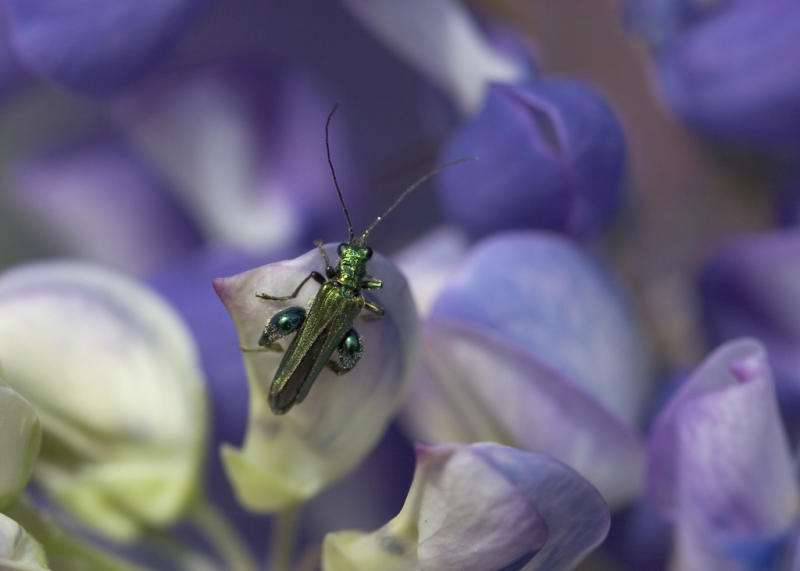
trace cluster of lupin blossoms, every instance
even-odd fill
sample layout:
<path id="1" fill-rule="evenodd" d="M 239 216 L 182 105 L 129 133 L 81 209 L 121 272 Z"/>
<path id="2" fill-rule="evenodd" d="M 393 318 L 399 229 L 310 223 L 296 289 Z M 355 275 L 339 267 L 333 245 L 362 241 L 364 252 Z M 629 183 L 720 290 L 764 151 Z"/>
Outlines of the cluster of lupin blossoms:
<path id="1" fill-rule="evenodd" d="M 800 6 L 792 0 L 629 0 L 619 3 L 521 3 L 444 0 L 340 0 L 336 2 L 260 2 L 253 0 L 0 0 L 0 569 L 75 571 L 270 571 L 557 570 L 789 571 L 800 567 L 800 162 Z M 316 238 L 334 262 L 348 231 L 326 158 L 325 120 L 336 101 L 342 106 L 330 129 L 330 152 L 357 237 L 413 181 L 437 165 L 470 156 L 478 159 L 449 168 L 407 198 L 368 235 L 375 252 L 366 269 L 384 285 L 364 295 L 386 311 L 381 319 L 355 320 L 364 356 L 346 375 L 323 369 L 305 400 L 279 416 L 269 409 L 269 393 L 281 353 L 254 350 L 269 318 L 290 305 L 308 307 L 318 287 L 310 280 L 290 302 L 257 297 L 288 295 L 312 271 L 325 271 Z"/>

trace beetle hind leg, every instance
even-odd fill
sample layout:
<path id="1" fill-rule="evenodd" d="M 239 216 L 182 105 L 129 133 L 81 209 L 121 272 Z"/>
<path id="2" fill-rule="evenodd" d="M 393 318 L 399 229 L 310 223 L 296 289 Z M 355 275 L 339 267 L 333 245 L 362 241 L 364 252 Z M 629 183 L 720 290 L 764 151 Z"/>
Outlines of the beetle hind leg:
<path id="1" fill-rule="evenodd" d="M 259 347 L 274 348 L 277 344 L 275 341 L 295 331 L 305 322 L 306 311 L 303 307 L 294 306 L 285 309 L 275 314 L 265 326 L 258 342 Z"/>
<path id="2" fill-rule="evenodd" d="M 352 327 L 346 334 L 338 346 L 338 360 L 329 360 L 327 366 L 338 375 L 342 375 L 349 371 L 354 367 L 361 357 L 363 352 L 363 342 L 361 337 Z"/>

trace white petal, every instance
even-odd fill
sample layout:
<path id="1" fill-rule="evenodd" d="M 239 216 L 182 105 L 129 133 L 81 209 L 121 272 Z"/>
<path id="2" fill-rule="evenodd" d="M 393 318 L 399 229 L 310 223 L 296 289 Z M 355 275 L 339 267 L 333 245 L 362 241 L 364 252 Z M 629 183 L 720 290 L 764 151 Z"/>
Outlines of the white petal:
<path id="1" fill-rule="evenodd" d="M 538 570 L 568 569 L 573 566 L 605 538 L 609 527 L 608 508 L 597 491 L 577 473 L 546 455 L 509 448 L 492 442 L 468 445 L 448 444 L 431 446 L 417 445 L 417 465 L 411 487 L 401 512 L 381 528 L 371 533 L 348 531 L 327 534 L 323 547 L 323 568 L 327 571 L 366 571 L 374 569 L 475 570 L 508 568 Z"/>
<path id="2" fill-rule="evenodd" d="M 253 119 L 241 94 L 220 77 L 208 74 L 184 79 L 179 87 L 169 86 L 152 94 L 146 93 L 139 99 L 124 100 L 120 108 L 120 116 L 141 151 L 166 174 L 190 211 L 212 237 L 244 249 L 261 251 L 264 247 L 279 247 L 293 242 L 299 231 L 295 213 L 283 192 L 257 192 L 262 181 L 259 135 L 253 125 Z"/>
<path id="3" fill-rule="evenodd" d="M 368 264 L 368 272 L 385 283 L 383 289 L 365 295 L 386 310 L 383 318 L 367 321 L 357 319 L 353 325 L 364 339 L 364 354 L 354 369 L 341 377 L 326 369 L 320 374 L 306 400 L 281 416 L 273 415 L 267 404 L 268 388 L 283 355 L 275 352 L 249 352 L 244 355 L 251 395 L 248 432 L 243 448 L 222 447 L 223 459 L 240 501 L 252 510 L 271 511 L 304 501 L 347 473 L 370 451 L 395 413 L 404 395 L 418 327 L 418 319 L 408 286 L 398 269 L 377 253 Z M 310 280 L 292 302 L 271 302 L 255 297 L 256 293 L 288 295 L 311 270 L 324 270 L 320 254 L 316 249 L 294 260 L 267 265 L 227 278 L 215 280 L 215 288 L 231 314 L 238 331 L 241 347 L 255 348 L 267 319 L 288 305 L 307 306 L 320 286 Z M 335 259 L 336 246 L 327 245 L 328 255 Z"/>
<path id="4" fill-rule="evenodd" d="M 40 424 L 34 408 L 14 390 L 0 382 L 0 460 L 0 511 L 11 504 L 25 487 L 33 469 L 34 463 L 39 451 L 41 436 Z"/>
<path id="5" fill-rule="evenodd" d="M 0 513 L 0 568 L 4 571 L 35 571 L 48 569 L 44 553 L 40 545 L 15 521 Z"/>
<path id="6" fill-rule="evenodd" d="M 467 253 L 468 241 L 463 233 L 453 227 L 443 227 L 422 237 L 392 257 L 407 277 L 418 309 L 422 317 L 427 315 L 438 295 L 452 277 L 461 261 Z"/>

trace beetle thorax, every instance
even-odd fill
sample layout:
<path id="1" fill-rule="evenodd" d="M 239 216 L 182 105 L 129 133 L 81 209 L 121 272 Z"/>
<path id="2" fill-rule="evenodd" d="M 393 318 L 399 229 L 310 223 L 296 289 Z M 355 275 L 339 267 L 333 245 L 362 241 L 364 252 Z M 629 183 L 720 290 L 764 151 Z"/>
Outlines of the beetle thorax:
<path id="1" fill-rule="evenodd" d="M 355 290 L 360 289 L 360 284 L 366 273 L 366 265 L 371 253 L 367 248 L 355 246 L 348 244 L 340 248 L 339 267 L 339 275 L 337 281 L 344 286 Z"/>

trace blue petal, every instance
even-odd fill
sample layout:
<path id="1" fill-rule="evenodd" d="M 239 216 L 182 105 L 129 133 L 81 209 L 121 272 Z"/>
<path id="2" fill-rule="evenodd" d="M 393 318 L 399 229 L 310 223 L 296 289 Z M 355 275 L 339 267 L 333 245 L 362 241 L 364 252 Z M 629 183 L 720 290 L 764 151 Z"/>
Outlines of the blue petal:
<path id="1" fill-rule="evenodd" d="M 550 79 L 514 85 L 495 84 L 490 87 L 484 107 L 454 135 L 444 152 L 443 161 L 476 155 L 479 160 L 447 170 L 438 179 L 438 191 L 445 214 L 475 236 L 506 229 L 541 228 L 583 234 L 597 228 L 615 211 L 619 203 L 626 153 L 623 133 L 615 115 L 599 95 L 588 86 L 575 81 Z"/>
<path id="2" fill-rule="evenodd" d="M 9 0 L 6 4 L 9 16 L 9 27 L 12 43 L 20 59 L 34 73 L 70 88 L 97 94 L 110 92 L 126 85 L 137 78 L 167 52 L 176 41 L 181 31 L 203 0 L 116 0 L 112 2 L 101 0 Z"/>

